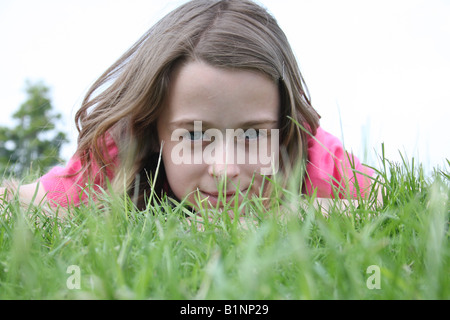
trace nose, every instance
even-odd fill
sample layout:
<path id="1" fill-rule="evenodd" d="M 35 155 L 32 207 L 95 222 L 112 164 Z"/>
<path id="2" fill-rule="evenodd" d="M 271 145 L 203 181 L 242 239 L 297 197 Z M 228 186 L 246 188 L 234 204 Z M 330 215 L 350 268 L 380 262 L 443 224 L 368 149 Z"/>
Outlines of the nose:
<path id="1" fill-rule="evenodd" d="M 226 177 L 229 179 L 236 178 L 240 173 L 240 167 L 238 163 L 236 163 L 234 153 L 235 155 L 236 151 L 233 144 L 229 145 L 224 143 L 222 146 L 218 146 L 216 150 L 215 156 L 212 163 L 208 166 L 208 173 L 213 177 L 219 177 L 221 178 Z"/>
<path id="2" fill-rule="evenodd" d="M 214 163 L 208 167 L 208 173 L 213 177 L 226 177 L 229 179 L 236 178 L 240 173 L 240 169 L 238 165 L 233 163 L 232 164 L 226 163 Z"/>

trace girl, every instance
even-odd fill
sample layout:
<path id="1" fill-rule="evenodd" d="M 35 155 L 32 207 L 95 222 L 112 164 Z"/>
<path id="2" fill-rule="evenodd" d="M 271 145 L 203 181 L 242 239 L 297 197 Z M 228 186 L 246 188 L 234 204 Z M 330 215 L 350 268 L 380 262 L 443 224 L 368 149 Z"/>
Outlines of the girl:
<path id="1" fill-rule="evenodd" d="M 153 192 L 158 195 L 167 194 L 178 199 L 187 199 L 189 203 L 207 202 L 213 206 L 222 198 L 242 200 L 243 195 L 260 195 L 271 190 L 260 171 L 263 165 L 260 158 L 252 162 L 237 163 L 231 153 L 242 150 L 248 158 L 255 150 L 248 145 L 257 140 L 259 148 L 265 142 L 272 150 L 276 144 L 277 172 L 272 172 L 284 182 L 298 164 L 305 166 L 306 172 L 303 177 L 303 192 L 309 194 L 316 192 L 318 197 L 348 196 L 347 192 L 354 196 L 364 196 L 370 185 L 368 177 L 373 173 L 344 151 L 340 141 L 319 127 L 319 115 L 311 105 L 307 90 L 293 53 L 285 35 L 271 15 L 257 4 L 244 0 L 194 0 L 181 6 L 159 21 L 95 82 L 88 92 L 75 118 L 79 134 L 77 151 L 65 168 L 55 167 L 36 183 L 20 187 L 19 195 L 23 201 L 45 199 L 54 205 L 77 205 L 87 198 L 82 192 L 87 183 L 94 185 L 94 189 L 105 186 L 108 180 L 112 182 L 113 190 L 123 193 L 124 185 L 129 195 L 137 195 L 137 204 L 142 207 L 146 206 L 146 196 Z M 206 136 L 207 132 L 223 133 L 231 129 L 245 134 L 232 136 L 245 142 L 239 146 Z M 200 157 L 200 162 L 179 161 L 176 157 L 190 158 L 179 150 L 192 150 L 191 160 L 207 149 L 214 142 L 213 161 Z M 225 181 L 225 188 L 217 189 L 218 180 Z M 174 139 L 175 130 L 184 134 Z M 194 127 L 199 122 L 202 126 L 201 132 Z M 275 132 L 278 139 L 271 140 Z"/>

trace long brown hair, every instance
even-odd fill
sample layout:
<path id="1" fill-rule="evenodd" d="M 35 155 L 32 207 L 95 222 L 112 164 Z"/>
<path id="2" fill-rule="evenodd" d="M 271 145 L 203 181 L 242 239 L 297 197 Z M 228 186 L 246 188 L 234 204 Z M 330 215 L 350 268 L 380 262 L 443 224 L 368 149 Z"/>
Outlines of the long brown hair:
<path id="1" fill-rule="evenodd" d="M 160 147 L 156 129 L 156 122 L 164 106 L 172 71 L 177 64 L 188 59 L 200 60 L 218 68 L 254 70 L 267 75 L 280 87 L 280 145 L 286 152 L 290 163 L 280 162 L 280 173 L 286 175 L 287 167 L 306 160 L 306 135 L 289 118 L 294 119 L 315 133 L 320 117 L 311 105 L 307 89 L 286 36 L 269 12 L 252 1 L 242 0 L 193 0 L 177 8 L 159 21 L 95 82 L 88 92 L 75 118 L 79 133 L 77 153 L 80 157 L 88 177 L 93 162 L 102 168 L 108 166 L 113 160 L 108 158 L 104 136 L 109 132 L 119 147 L 121 165 L 116 169 L 115 184 L 121 188 L 125 185 L 129 193 L 139 193 L 142 202 L 144 193 L 149 192 L 148 176 L 155 174 Z M 164 168 L 160 168 L 160 178 L 154 190 L 159 195 L 163 190 Z M 136 184 L 136 177 L 140 177 L 140 185 Z"/>

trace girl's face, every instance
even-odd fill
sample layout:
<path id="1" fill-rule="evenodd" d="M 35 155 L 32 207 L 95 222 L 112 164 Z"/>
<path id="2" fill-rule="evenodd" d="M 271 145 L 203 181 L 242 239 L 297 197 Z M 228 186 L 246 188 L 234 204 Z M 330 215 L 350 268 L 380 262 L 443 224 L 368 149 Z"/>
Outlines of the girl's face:
<path id="1" fill-rule="evenodd" d="M 274 165 L 262 161 L 261 150 L 266 150 L 265 158 L 270 158 L 270 150 L 278 152 L 278 134 L 274 139 L 274 132 L 278 133 L 279 97 L 277 85 L 263 74 L 250 71 L 221 69 L 198 61 L 192 61 L 178 67 L 174 72 L 166 103 L 157 124 L 158 136 L 162 144 L 162 158 L 170 188 L 178 199 L 186 198 L 195 207 L 199 200 L 203 206 L 222 206 L 219 200 L 219 188 L 221 192 L 221 199 L 231 203 L 237 191 L 250 196 L 260 194 L 263 180 L 262 169 Z M 237 197 L 242 202 L 242 194 Z"/>

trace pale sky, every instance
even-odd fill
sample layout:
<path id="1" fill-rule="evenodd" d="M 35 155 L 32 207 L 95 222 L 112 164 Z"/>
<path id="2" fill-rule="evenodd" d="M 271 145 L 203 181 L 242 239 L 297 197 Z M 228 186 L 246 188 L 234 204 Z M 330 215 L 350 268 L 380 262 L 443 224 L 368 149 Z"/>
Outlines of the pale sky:
<path id="1" fill-rule="evenodd" d="M 263 0 L 258 1 L 272 12 L 289 39 L 310 92 L 313 105 L 322 116 L 321 127 L 343 140 L 346 148 L 367 163 L 377 166 L 383 141 L 389 159 L 399 161 L 399 150 L 408 158 L 415 157 L 427 167 L 442 166 L 445 159 L 450 157 L 450 0 Z M 185 1 L 135 0 L 0 0 L 0 125 L 8 125 L 11 115 L 25 99 L 25 80 L 42 80 L 50 87 L 53 104 L 64 117 L 59 127 L 68 133 L 72 142 L 64 147 L 63 155 L 66 160 L 73 154 L 77 135 L 73 118 L 88 87 L 158 19 Z"/>

